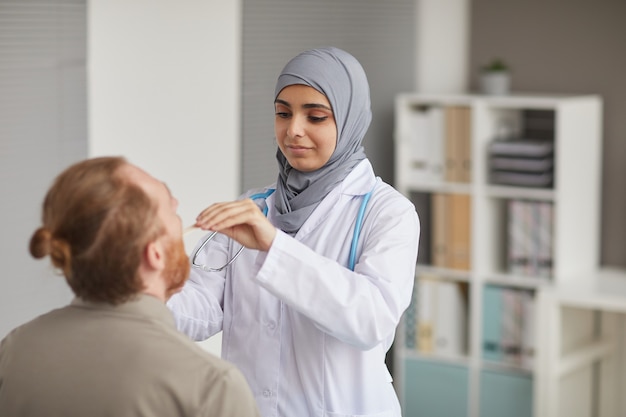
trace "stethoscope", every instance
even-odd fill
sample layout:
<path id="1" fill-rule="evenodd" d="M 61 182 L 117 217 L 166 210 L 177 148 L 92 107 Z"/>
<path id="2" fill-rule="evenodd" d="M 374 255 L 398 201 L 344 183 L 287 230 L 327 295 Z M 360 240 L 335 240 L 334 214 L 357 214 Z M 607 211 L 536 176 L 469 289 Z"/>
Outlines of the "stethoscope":
<path id="1" fill-rule="evenodd" d="M 356 252 L 366 208 L 373 190 L 371 190 L 365 194 L 362 201 L 358 212 L 350 248 L 349 259 L 348 263 L 350 270 L 354 271 L 354 269 L 356 262 Z M 207 236 L 203 242 L 194 253 L 192 259 L 191 263 L 193 267 L 201 269 L 208 272 L 214 272 L 221 271 L 226 268 L 234 262 L 244 249 L 243 245 L 228 262 L 222 266 L 217 268 L 210 267 L 196 263 L 196 259 L 200 251 L 216 236 L 218 232 L 214 231 Z M 254 194 L 248 197 L 253 200 L 266 199 L 275 192 L 275 189 L 268 189 L 266 192 Z M 263 214 L 267 217 L 268 209 L 267 203 L 262 210 Z"/>

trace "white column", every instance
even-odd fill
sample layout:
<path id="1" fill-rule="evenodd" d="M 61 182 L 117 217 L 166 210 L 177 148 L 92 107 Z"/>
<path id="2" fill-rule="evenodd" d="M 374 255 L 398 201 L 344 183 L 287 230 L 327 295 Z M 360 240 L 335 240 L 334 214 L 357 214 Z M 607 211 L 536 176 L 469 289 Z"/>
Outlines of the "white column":
<path id="1" fill-rule="evenodd" d="M 416 31 L 417 39 L 416 88 L 419 93 L 463 93 L 468 91 L 468 59 L 469 37 L 469 0 L 417 0 L 417 15 Z"/>
<path id="2" fill-rule="evenodd" d="M 180 203 L 179 213 L 185 225 L 192 224 L 198 212 L 213 202 L 236 198 L 240 190 L 240 129 L 241 1 L 189 0 L 175 2 L 167 0 L 90 0 L 88 6 L 88 65 L 89 156 L 122 155 L 166 183 Z M 203 344 L 219 356 L 221 336 Z M 195 232 L 185 243 L 189 253 L 199 236 Z"/>

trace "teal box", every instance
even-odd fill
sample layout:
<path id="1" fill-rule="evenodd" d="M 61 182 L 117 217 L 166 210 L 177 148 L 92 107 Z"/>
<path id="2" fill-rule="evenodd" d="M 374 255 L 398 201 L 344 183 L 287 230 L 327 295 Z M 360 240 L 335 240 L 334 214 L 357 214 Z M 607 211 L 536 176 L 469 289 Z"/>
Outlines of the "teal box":
<path id="1" fill-rule="evenodd" d="M 403 417 L 468 417 L 468 395 L 469 373 L 467 367 L 459 365 L 433 362 L 410 358 L 405 360 L 405 379 L 403 397 Z"/>
<path id="2" fill-rule="evenodd" d="M 531 417 L 533 413 L 533 382 L 531 376 L 526 374 L 518 374 L 514 372 L 496 371 L 481 371 L 480 392 L 480 417 Z"/>

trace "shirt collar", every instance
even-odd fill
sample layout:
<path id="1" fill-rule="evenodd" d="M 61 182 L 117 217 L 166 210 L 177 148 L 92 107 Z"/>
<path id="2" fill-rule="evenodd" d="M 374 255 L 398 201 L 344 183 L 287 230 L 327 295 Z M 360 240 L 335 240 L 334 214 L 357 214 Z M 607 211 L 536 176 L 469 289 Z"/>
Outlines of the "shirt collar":
<path id="1" fill-rule="evenodd" d="M 108 303 L 87 301 L 76 296 L 71 302 L 71 306 L 75 307 L 93 310 L 97 310 L 135 316 L 149 319 L 153 319 L 164 323 L 172 327 L 176 327 L 172 313 L 162 301 L 153 296 L 145 294 L 139 294 L 134 298 L 121 304 L 115 305 Z"/>

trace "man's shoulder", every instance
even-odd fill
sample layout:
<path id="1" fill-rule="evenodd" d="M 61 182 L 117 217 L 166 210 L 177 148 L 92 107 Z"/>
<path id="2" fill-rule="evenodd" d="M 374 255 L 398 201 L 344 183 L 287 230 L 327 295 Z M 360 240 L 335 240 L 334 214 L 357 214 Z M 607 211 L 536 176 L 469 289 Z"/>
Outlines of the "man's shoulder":
<path id="1" fill-rule="evenodd" d="M 186 335 L 176 329 L 168 329 L 167 333 L 172 342 L 180 346 L 178 349 L 170 351 L 170 354 L 177 356 L 179 360 L 187 362 L 192 366 L 196 366 L 198 370 L 208 371 L 207 370 L 218 373 L 225 373 L 236 367 L 233 364 L 208 351 L 198 343 L 192 340 Z"/>

